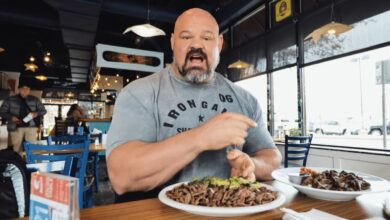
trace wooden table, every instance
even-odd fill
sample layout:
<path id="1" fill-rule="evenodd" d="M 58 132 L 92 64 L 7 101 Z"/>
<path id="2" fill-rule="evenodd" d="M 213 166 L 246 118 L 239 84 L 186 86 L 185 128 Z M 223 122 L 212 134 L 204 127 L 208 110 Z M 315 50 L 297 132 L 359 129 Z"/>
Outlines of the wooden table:
<path id="1" fill-rule="evenodd" d="M 90 145 L 89 151 L 94 153 L 105 152 L 106 149 L 105 148 L 102 144 L 94 145 L 96 144 L 92 143 Z"/>
<path id="2" fill-rule="evenodd" d="M 286 202 L 282 207 L 290 208 L 300 212 L 306 212 L 313 208 L 333 214 L 348 219 L 362 219 L 370 217 L 384 217 L 382 209 L 384 200 L 386 196 L 390 196 L 390 192 L 370 194 L 363 195 L 354 200 L 343 202 L 335 202 L 313 199 L 306 196 L 300 193 L 292 187 L 282 183 L 272 181 L 272 185 L 276 187 L 284 193 L 286 197 Z M 95 220 L 102 219 L 147 219 L 151 220 L 192 219 L 223 219 L 221 218 L 200 216 L 192 214 L 166 206 L 157 199 L 149 199 L 132 202 L 100 206 L 81 210 L 80 215 L 80 219 L 91 219 Z M 278 208 L 276 209 L 251 215 L 232 218 L 228 219 L 281 219 L 284 214 Z"/>

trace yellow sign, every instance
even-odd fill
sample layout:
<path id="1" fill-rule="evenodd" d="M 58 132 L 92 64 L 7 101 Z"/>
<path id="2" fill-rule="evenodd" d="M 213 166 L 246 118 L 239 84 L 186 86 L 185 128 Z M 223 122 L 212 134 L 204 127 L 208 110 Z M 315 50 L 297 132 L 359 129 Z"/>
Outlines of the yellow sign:
<path id="1" fill-rule="evenodd" d="M 291 0 L 279 0 L 275 5 L 275 18 L 276 22 L 279 22 L 290 16 L 291 16 Z"/>

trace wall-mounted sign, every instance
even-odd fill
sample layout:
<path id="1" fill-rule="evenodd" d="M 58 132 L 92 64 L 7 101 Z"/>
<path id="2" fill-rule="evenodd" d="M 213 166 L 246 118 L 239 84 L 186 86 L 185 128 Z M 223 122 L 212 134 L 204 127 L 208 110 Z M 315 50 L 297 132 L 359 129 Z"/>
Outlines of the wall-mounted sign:
<path id="1" fill-rule="evenodd" d="M 106 67 L 110 68 L 131 70 L 147 72 L 156 72 L 160 71 L 163 67 L 164 59 L 164 54 L 160 52 L 121 47 L 101 44 L 96 44 L 96 51 L 97 58 L 96 67 Z"/>
<path id="2" fill-rule="evenodd" d="M 291 16 L 292 14 L 291 0 L 279 0 L 275 5 L 275 21 L 278 22 L 279 22 Z"/>

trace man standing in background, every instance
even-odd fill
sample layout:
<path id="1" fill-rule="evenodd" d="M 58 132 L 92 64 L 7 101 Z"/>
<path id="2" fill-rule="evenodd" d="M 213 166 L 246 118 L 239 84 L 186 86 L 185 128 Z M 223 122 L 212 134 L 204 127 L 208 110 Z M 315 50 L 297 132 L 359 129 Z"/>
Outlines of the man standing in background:
<path id="1" fill-rule="evenodd" d="M 12 145 L 15 152 L 21 154 L 23 150 L 22 144 L 23 140 L 34 143 L 37 141 L 37 134 L 38 128 L 41 123 L 41 119 L 47 112 L 40 100 L 37 97 L 30 95 L 30 87 L 26 84 L 20 81 L 18 90 L 19 92 L 17 95 L 8 97 L 0 107 L 0 115 L 7 123 L 7 128 L 10 135 Z"/>

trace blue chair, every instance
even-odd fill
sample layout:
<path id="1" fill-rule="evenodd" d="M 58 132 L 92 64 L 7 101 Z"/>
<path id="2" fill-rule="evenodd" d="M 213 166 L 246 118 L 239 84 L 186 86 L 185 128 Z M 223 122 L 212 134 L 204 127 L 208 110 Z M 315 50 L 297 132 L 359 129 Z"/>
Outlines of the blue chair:
<path id="1" fill-rule="evenodd" d="M 99 190 L 99 180 L 98 165 L 100 157 L 99 153 L 95 152 L 90 152 L 89 157 L 90 157 L 90 161 L 92 161 L 93 165 L 93 170 L 92 170 L 95 181 L 94 183 L 96 192 L 100 191 Z M 96 139 L 98 139 L 100 144 L 101 142 L 102 144 L 102 133 L 96 134 L 91 134 L 93 133 L 89 134 L 89 138 L 92 144 L 93 143 L 94 143 Z M 103 155 L 104 157 L 105 159 L 105 155 Z"/>
<path id="2" fill-rule="evenodd" d="M 285 150 L 284 167 L 299 166 L 301 165 L 299 164 L 290 162 L 293 161 L 302 161 L 302 166 L 306 166 L 307 159 L 313 135 L 312 134 L 309 136 L 291 136 L 285 135 Z"/>
<path id="3" fill-rule="evenodd" d="M 28 164 L 44 162 L 65 161 L 69 160 L 68 158 L 72 157 L 77 159 L 76 171 L 73 176 L 79 179 L 79 208 L 92 207 L 92 196 L 91 183 L 85 184 L 86 176 L 86 171 L 89 148 L 90 143 L 88 139 L 82 143 L 62 145 L 45 145 L 33 144 L 26 142 L 24 144 L 26 155 L 26 160 Z M 73 174 L 71 170 L 64 170 L 65 173 Z"/>
<path id="4" fill-rule="evenodd" d="M 26 164 L 27 168 L 30 172 L 34 172 L 38 171 L 43 172 L 61 172 L 62 175 L 69 176 L 75 176 L 77 172 L 77 166 L 78 158 L 74 157 L 67 157 L 66 160 L 62 161 L 45 162 L 39 163 Z"/>
<path id="5" fill-rule="evenodd" d="M 100 134 L 78 135 L 70 135 L 52 136 L 48 136 L 47 141 L 48 145 L 59 144 L 71 144 L 83 142 L 85 140 L 89 139 L 91 143 L 95 143 L 94 142 L 97 137 L 100 143 L 101 143 L 102 139 L 102 135 L 100 132 Z M 89 155 L 88 160 L 87 173 L 92 173 L 92 174 L 94 178 L 94 186 L 97 193 L 99 190 L 99 180 L 98 167 L 99 157 L 98 153 L 92 152 L 90 152 Z"/>

